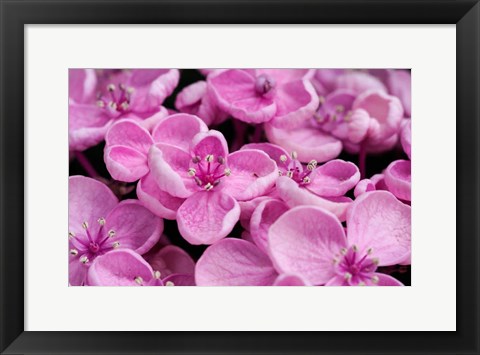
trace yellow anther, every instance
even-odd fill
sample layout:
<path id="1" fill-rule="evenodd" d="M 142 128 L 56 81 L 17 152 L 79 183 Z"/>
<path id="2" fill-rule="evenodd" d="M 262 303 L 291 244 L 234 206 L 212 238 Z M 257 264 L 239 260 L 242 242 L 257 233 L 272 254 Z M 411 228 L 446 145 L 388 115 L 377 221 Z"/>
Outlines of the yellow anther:
<path id="1" fill-rule="evenodd" d="M 138 285 L 142 285 L 143 283 L 143 278 L 139 276 L 138 276 L 134 278 L 134 280 Z"/>

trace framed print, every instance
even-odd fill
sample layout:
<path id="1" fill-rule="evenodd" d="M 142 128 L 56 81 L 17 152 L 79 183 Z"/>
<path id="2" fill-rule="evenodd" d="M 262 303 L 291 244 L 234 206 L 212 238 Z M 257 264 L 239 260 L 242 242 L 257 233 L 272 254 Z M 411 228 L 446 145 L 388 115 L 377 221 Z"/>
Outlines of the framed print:
<path id="1" fill-rule="evenodd" d="M 382 2 L 192 2 L 185 1 L 102 1 L 2 1 L 1 132 L 1 343 L 1 353 L 314 353 L 479 354 L 478 232 L 479 40 L 480 6 L 477 1 Z"/>

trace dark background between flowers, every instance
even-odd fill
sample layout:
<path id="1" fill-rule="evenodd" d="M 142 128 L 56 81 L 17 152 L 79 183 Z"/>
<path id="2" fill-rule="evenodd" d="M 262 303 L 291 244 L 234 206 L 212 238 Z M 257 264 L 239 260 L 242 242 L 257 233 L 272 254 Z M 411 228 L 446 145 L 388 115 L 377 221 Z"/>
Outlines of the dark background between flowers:
<path id="1" fill-rule="evenodd" d="M 121 188 L 135 187 L 136 183 L 125 184 L 112 181 L 111 177 L 106 168 L 103 158 L 103 154 L 105 143 L 100 144 L 85 151 L 84 153 L 99 175 L 107 181 L 111 181 L 110 185 L 114 191 Z M 367 156 L 366 170 L 366 177 L 370 177 L 375 174 L 380 173 L 393 161 L 399 159 L 408 159 L 402 149 L 397 147 L 397 148 L 387 152 L 376 155 L 371 155 Z M 164 233 L 172 243 L 180 247 L 189 253 L 196 262 L 208 246 L 202 245 L 198 246 L 190 244 L 182 238 L 178 231 L 176 220 L 164 220 Z M 178 86 L 170 97 L 163 104 L 166 108 L 175 109 L 174 104 L 176 96 L 183 88 L 195 82 L 205 78 L 199 71 L 191 69 L 182 69 Z M 406 285 L 411 286 L 411 266 L 392 266 L 379 268 L 381 272 L 387 273 L 399 280 Z M 219 125 L 209 127 L 220 131 L 224 134 L 227 141 L 231 145 L 236 129 L 233 124 L 233 120 L 229 119 Z M 69 166 L 69 175 L 88 175 L 82 167 L 74 158 L 71 158 Z M 338 158 L 358 164 L 358 156 L 342 152 Z M 245 124 L 245 128 L 244 143 L 249 143 L 254 130 L 253 126 Z M 236 237 L 240 239 L 242 228 L 238 222 L 229 237 Z M 120 199 L 137 198 L 134 188 L 132 191 L 119 197 Z M 353 197 L 352 190 L 346 195 Z M 261 139 L 266 140 L 264 136 Z"/>

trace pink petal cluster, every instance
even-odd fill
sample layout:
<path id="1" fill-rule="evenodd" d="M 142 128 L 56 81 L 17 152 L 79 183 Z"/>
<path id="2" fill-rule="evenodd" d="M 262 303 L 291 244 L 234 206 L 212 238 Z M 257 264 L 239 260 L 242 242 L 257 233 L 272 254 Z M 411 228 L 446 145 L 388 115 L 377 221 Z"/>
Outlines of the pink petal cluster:
<path id="1" fill-rule="evenodd" d="M 411 241 L 411 74 L 407 69 L 201 69 L 197 71 L 171 69 L 70 69 L 69 74 L 69 149 L 72 154 L 69 183 L 69 285 L 77 286 L 400 286 L 410 283 Z"/>

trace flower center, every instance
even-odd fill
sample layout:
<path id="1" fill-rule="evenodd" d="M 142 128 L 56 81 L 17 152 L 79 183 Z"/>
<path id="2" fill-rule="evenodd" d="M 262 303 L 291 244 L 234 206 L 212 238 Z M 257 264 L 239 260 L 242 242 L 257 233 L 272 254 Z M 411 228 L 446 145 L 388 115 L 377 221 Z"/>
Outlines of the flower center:
<path id="1" fill-rule="evenodd" d="M 378 283 L 378 277 L 376 277 L 374 273 L 376 270 L 379 262 L 377 258 L 371 257 L 372 252 L 372 248 L 370 248 L 364 252 L 359 252 L 358 248 L 354 245 L 346 249 L 342 249 L 340 252 L 340 257 L 336 258 L 333 260 L 337 274 L 344 277 L 347 283 L 352 286 L 363 285 L 374 283 Z"/>
<path id="2" fill-rule="evenodd" d="M 351 121 L 352 111 L 348 109 L 342 104 L 324 104 L 326 99 L 320 96 L 320 101 L 321 105 L 318 111 L 314 115 L 316 122 L 320 124 L 336 124 L 344 122 L 348 122 Z"/>
<path id="3" fill-rule="evenodd" d="M 261 74 L 256 78 L 255 87 L 256 92 L 260 95 L 265 96 L 272 93 L 274 88 L 275 88 L 276 84 L 275 80 L 271 77 L 265 74 Z"/>
<path id="4" fill-rule="evenodd" d="M 280 155 L 280 160 L 283 164 L 283 166 L 280 166 L 279 175 L 281 176 L 285 175 L 295 181 L 298 185 L 303 186 L 310 183 L 312 178 L 311 173 L 316 169 L 317 165 L 317 160 L 312 160 L 306 165 L 308 166 L 303 166 L 301 162 L 297 158 L 297 153 L 292 151 L 290 161 L 288 161 L 288 157 L 285 155 Z"/>
<path id="5" fill-rule="evenodd" d="M 120 246 L 120 242 L 116 241 L 112 243 L 108 242 L 114 239 L 116 235 L 115 231 L 110 230 L 106 233 L 104 227 L 105 223 L 105 219 L 103 217 L 96 220 L 100 226 L 99 228 L 95 233 L 89 226 L 88 222 L 83 222 L 82 225 L 83 233 L 76 235 L 72 232 L 69 232 L 69 240 L 73 247 L 70 251 L 71 256 L 78 256 L 81 263 L 87 264 L 97 256 Z"/>
<path id="6" fill-rule="evenodd" d="M 110 113 L 115 114 L 124 113 L 129 111 L 131 96 L 134 90 L 131 86 L 127 88 L 124 84 L 119 84 L 118 88 L 113 84 L 109 84 L 107 87 L 108 94 L 104 95 L 100 92 L 97 102 L 97 104 L 99 107 L 107 109 Z"/>
<path id="7" fill-rule="evenodd" d="M 198 186 L 208 191 L 209 191 L 219 184 L 221 180 L 224 176 L 230 176 L 231 172 L 229 168 L 226 167 L 226 161 L 224 157 L 220 156 L 216 157 L 212 154 L 208 154 L 204 157 L 196 156 L 192 158 L 192 167 L 189 168 L 188 173 L 195 181 Z"/>

